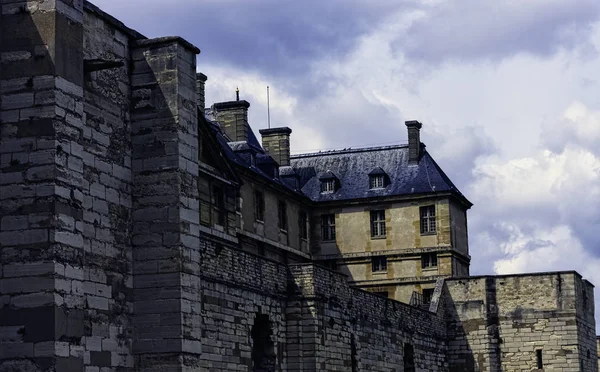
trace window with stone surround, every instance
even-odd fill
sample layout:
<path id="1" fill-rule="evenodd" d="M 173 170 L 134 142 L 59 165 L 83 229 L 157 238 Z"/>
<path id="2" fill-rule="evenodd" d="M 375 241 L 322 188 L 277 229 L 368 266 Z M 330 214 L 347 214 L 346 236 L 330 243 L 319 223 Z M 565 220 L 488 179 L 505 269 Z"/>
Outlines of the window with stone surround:
<path id="1" fill-rule="evenodd" d="M 436 216 L 435 205 L 430 206 L 426 206 L 420 207 L 420 230 L 421 234 L 436 234 Z"/>
<path id="2" fill-rule="evenodd" d="M 255 191 L 254 194 L 254 202 L 255 220 L 260 222 L 264 222 L 264 214 L 265 206 L 264 195 L 263 193 L 259 191 Z"/>
<path id="3" fill-rule="evenodd" d="M 307 240 L 308 238 L 308 220 L 307 213 L 304 211 L 300 211 L 299 214 L 299 234 L 301 239 L 303 240 Z"/>
<path id="4" fill-rule="evenodd" d="M 280 200 L 278 203 L 278 226 L 280 230 L 287 231 L 288 227 L 287 218 L 287 206 L 285 201 Z"/>
<path id="5" fill-rule="evenodd" d="M 370 212 L 371 230 L 371 238 L 384 238 L 386 235 L 385 214 L 385 210 L 375 210 Z"/>
<path id="6" fill-rule="evenodd" d="M 225 227 L 226 223 L 226 216 L 227 212 L 225 208 L 225 200 L 224 189 L 217 186 L 213 186 L 213 194 L 212 198 L 213 210 L 214 219 L 213 220 L 215 224 Z"/>
<path id="7" fill-rule="evenodd" d="M 372 272 L 383 272 L 387 271 L 387 257 L 383 256 L 375 256 L 377 257 L 372 257 Z"/>
<path id="8" fill-rule="evenodd" d="M 434 290 L 434 288 L 430 288 L 428 289 L 423 289 L 422 296 L 422 303 L 425 304 L 430 304 L 433 296 Z"/>
<path id="9" fill-rule="evenodd" d="M 422 268 L 424 269 L 437 267 L 438 264 L 437 255 L 436 253 L 427 253 L 422 255 Z"/>
<path id="10" fill-rule="evenodd" d="M 336 237 L 335 216 L 334 214 L 326 214 L 321 216 L 321 220 L 322 240 L 325 241 L 335 241 Z"/>

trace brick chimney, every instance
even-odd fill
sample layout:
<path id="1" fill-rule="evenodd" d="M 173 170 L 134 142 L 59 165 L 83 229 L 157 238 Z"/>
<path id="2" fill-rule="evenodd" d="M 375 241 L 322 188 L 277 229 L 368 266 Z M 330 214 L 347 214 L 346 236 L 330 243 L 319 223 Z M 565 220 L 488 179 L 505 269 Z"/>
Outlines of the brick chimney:
<path id="1" fill-rule="evenodd" d="M 207 77 L 205 74 L 201 73 L 197 73 L 196 76 L 196 80 L 197 100 L 197 104 L 201 111 L 202 112 L 204 112 L 205 104 L 205 82 L 207 81 Z"/>
<path id="2" fill-rule="evenodd" d="M 250 103 L 244 100 L 235 100 L 237 101 L 232 101 L 216 103 L 211 107 L 213 118 L 220 124 L 222 129 L 230 140 L 231 141 L 248 141 L 248 108 L 250 107 Z"/>
<path id="3" fill-rule="evenodd" d="M 262 137 L 262 145 L 265 151 L 277 162 L 279 166 L 290 166 L 290 143 L 289 141 L 292 130 L 287 127 L 281 127 L 279 128 L 271 128 L 258 130 Z"/>
<path id="4" fill-rule="evenodd" d="M 410 121 L 405 121 L 408 131 L 409 155 L 409 164 L 416 164 L 420 159 L 421 153 L 420 130 L 422 128 L 422 124 L 419 121 L 414 120 Z"/>

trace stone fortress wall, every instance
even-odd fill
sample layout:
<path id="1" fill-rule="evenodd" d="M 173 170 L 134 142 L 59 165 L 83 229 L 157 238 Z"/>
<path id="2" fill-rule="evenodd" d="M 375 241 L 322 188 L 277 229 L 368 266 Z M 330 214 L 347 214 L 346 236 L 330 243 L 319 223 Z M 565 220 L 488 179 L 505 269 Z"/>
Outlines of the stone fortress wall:
<path id="1" fill-rule="evenodd" d="M 196 48 L 180 38 L 145 39 L 89 3 L 78 0 L 1 1 L 0 146 L 0 371 L 249 371 L 253 370 L 318 371 L 411 371 L 485 371 L 510 370 L 517 364 L 531 368 L 537 348 L 543 349 L 544 361 L 563 371 L 597 370 L 592 286 L 573 273 L 439 280 L 429 309 L 414 307 L 349 287 L 345 276 L 311 263 L 288 265 L 240 250 L 237 237 L 215 233 L 199 224 L 198 171 L 198 118 L 196 82 Z"/>

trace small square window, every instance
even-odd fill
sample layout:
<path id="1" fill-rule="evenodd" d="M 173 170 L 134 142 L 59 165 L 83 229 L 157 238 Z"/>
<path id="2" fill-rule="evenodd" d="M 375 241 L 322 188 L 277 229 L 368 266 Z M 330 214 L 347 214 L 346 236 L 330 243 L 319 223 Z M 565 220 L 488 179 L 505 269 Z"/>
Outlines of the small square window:
<path id="1" fill-rule="evenodd" d="M 333 241 L 336 239 L 335 216 L 334 214 L 327 214 L 321 216 L 321 220 L 322 238 L 323 241 Z"/>
<path id="2" fill-rule="evenodd" d="M 438 264 L 437 259 L 437 254 L 435 253 L 427 253 L 422 256 L 422 268 L 430 268 L 437 267 Z"/>
<path id="3" fill-rule="evenodd" d="M 372 257 L 372 272 L 383 272 L 387 271 L 387 257 L 383 256 Z"/>
<path id="4" fill-rule="evenodd" d="M 435 205 L 420 207 L 420 230 L 421 234 L 436 234 L 436 224 Z"/>
<path id="5" fill-rule="evenodd" d="M 385 186 L 385 179 L 384 175 L 380 174 L 382 175 L 371 175 L 370 178 L 370 189 L 377 189 L 384 188 Z"/>
<path id="6" fill-rule="evenodd" d="M 321 192 L 324 193 L 331 193 L 335 192 L 335 179 L 326 179 L 321 181 Z"/>
<path id="7" fill-rule="evenodd" d="M 385 214 L 385 210 L 374 210 L 376 211 L 371 211 L 370 215 L 371 223 L 371 238 L 382 238 L 386 236 Z"/>

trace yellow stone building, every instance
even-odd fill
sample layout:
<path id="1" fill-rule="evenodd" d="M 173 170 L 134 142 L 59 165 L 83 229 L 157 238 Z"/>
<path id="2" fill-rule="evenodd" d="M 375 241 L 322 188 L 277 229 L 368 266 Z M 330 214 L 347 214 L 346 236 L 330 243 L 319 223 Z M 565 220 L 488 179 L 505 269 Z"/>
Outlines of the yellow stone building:
<path id="1" fill-rule="evenodd" d="M 237 165 L 234 172 L 239 178 L 239 206 L 229 205 L 229 235 L 239 234 L 242 249 L 284 263 L 314 261 L 347 275 L 351 285 L 406 303 L 427 304 L 432 296 L 436 280 L 441 278 L 469 276 L 469 257 L 467 226 L 467 210 L 472 206 L 433 159 L 420 140 L 421 122 L 406 121 L 409 143 L 404 145 L 337 150 L 291 156 L 289 141 L 292 130 L 286 127 L 260 130 L 262 145 L 258 141 L 248 123 L 248 101 L 237 100 L 214 104 L 208 111 L 218 138 L 227 144 L 224 148 L 232 151 L 225 155 Z"/>
<path id="2" fill-rule="evenodd" d="M 443 277 L 465 277 L 469 275 L 469 257 L 466 213 L 472 204 L 461 194 L 432 158 L 420 141 L 421 122 L 411 121 L 406 123 L 408 129 L 409 145 L 339 150 L 292 156 L 291 165 L 299 173 L 302 191 L 315 203 L 312 214 L 312 248 L 313 259 L 346 274 L 353 285 L 404 302 L 428 303 L 437 279 Z"/>

